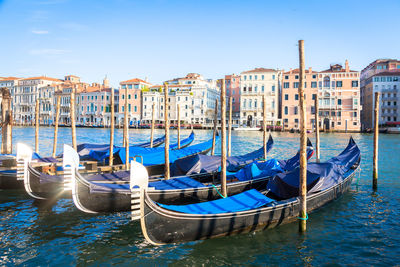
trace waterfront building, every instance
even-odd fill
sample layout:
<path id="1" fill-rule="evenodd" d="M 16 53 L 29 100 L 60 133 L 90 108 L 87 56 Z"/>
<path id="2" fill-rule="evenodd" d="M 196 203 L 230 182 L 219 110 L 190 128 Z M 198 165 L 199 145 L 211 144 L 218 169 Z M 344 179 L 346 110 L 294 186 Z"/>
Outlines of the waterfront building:
<path id="1" fill-rule="evenodd" d="M 180 119 L 182 123 L 204 124 L 211 124 L 214 120 L 214 116 L 215 100 L 220 98 L 218 89 L 216 82 L 210 79 L 205 79 L 200 74 L 194 73 L 190 73 L 182 78 L 177 78 L 167 81 L 168 85 L 169 116 L 171 123 L 177 123 L 177 105 L 180 104 L 181 114 L 181 118 Z M 150 90 L 143 92 L 143 117 L 144 123 L 149 123 L 151 120 L 152 104 L 156 102 L 156 114 L 155 119 L 159 122 L 164 122 L 163 100 L 164 101 L 163 87 L 159 85 L 150 88 Z"/>
<path id="2" fill-rule="evenodd" d="M 63 80 L 42 76 L 34 77 L 19 79 L 14 87 L 12 96 L 13 98 L 13 108 L 14 120 L 19 124 L 32 124 L 35 116 L 35 111 L 36 99 L 40 99 L 40 118 L 43 119 L 39 122 L 48 124 L 52 119 L 54 111 L 54 108 L 52 104 L 52 99 L 55 92 L 55 86 L 63 83 Z"/>
<path id="3" fill-rule="evenodd" d="M 267 113 L 266 116 L 268 125 L 276 125 L 279 121 L 278 117 L 279 109 L 279 101 L 280 81 L 281 71 L 276 69 L 256 68 L 252 70 L 242 72 L 240 76 L 240 124 L 249 126 L 250 127 L 254 127 L 262 125 L 263 117 L 263 96 L 266 96 Z"/>
<path id="4" fill-rule="evenodd" d="M 124 114 L 125 104 L 125 93 L 126 87 L 128 90 L 128 113 L 130 125 L 136 125 L 140 122 L 142 115 L 142 108 L 141 110 L 142 102 L 142 91 L 148 91 L 152 84 L 144 80 L 137 78 L 132 79 L 120 82 L 120 88 L 119 109 L 119 113 Z M 123 115 L 119 118 L 123 120 Z M 118 123 L 123 123 L 123 121 L 119 121 Z"/>
<path id="5" fill-rule="evenodd" d="M 240 125 L 240 75 L 237 75 L 233 74 L 231 75 L 225 75 L 226 92 L 227 100 L 226 99 L 227 105 L 227 119 L 229 119 L 229 98 L 232 97 L 232 124 Z"/>
<path id="6" fill-rule="evenodd" d="M 299 82 L 299 69 L 295 69 L 290 71 L 282 73 L 282 77 L 281 102 L 280 100 L 281 106 L 282 122 L 285 129 L 288 130 L 295 129 L 299 129 L 300 125 L 299 104 L 299 96 L 298 92 Z M 318 93 L 318 72 L 312 70 L 312 68 L 310 68 L 305 71 L 305 80 L 304 87 L 306 107 L 306 129 L 313 129 L 315 125 L 315 121 L 314 116 L 315 112 L 314 105 L 314 100 Z"/>
<path id="7" fill-rule="evenodd" d="M 384 124 L 388 122 L 393 122 L 400 121 L 399 108 L 398 110 L 399 96 L 399 83 L 400 61 L 395 59 L 377 59 L 371 63 L 361 71 L 361 103 L 363 107 L 361 114 L 362 129 L 369 129 L 373 128 L 374 117 L 373 112 L 374 112 L 375 92 L 381 92 L 380 105 L 380 124 Z"/>
<path id="8" fill-rule="evenodd" d="M 318 73 L 318 92 L 319 104 L 320 126 L 327 131 L 360 131 L 361 126 L 360 119 L 360 112 L 362 108 L 360 104 L 360 74 L 358 71 L 350 70 L 348 62 L 346 59 L 345 68 L 338 64 L 331 65 L 329 69 L 322 71 Z"/>
<path id="9" fill-rule="evenodd" d="M 9 91 L 12 98 L 11 104 L 12 108 L 13 111 L 14 109 L 14 95 L 15 87 L 18 83 L 18 80 L 21 78 L 13 77 L 0 77 L 0 88 L 7 88 Z M 0 104 L 2 100 L 2 95 L 0 93 Z M 13 118 L 15 115 L 14 113 Z"/>

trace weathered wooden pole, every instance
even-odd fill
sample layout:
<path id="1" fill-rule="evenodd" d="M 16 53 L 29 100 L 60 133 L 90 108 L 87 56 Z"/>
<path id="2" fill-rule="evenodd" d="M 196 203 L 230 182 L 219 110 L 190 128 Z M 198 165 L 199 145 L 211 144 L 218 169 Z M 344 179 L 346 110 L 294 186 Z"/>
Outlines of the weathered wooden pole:
<path id="1" fill-rule="evenodd" d="M 150 145 L 151 149 L 153 147 L 154 133 L 155 116 L 155 103 L 153 103 L 152 106 L 152 115 L 151 130 Z"/>
<path id="2" fill-rule="evenodd" d="M 221 187 L 222 195 L 227 198 L 227 194 L 226 173 L 226 99 L 225 90 L 226 92 L 225 85 L 225 79 L 222 79 L 221 84 L 221 93 L 220 97 L 221 99 L 221 175 L 220 173 L 221 181 Z"/>
<path id="3" fill-rule="evenodd" d="M 227 153 L 229 158 L 231 155 L 231 143 L 232 123 L 232 97 L 233 96 L 229 97 L 229 112 L 228 129 L 228 151 Z"/>
<path id="4" fill-rule="evenodd" d="M 177 132 L 178 136 L 177 137 L 178 145 L 178 149 L 180 149 L 180 106 L 178 103 L 177 108 L 177 118 L 178 122 L 177 127 Z"/>
<path id="5" fill-rule="evenodd" d="M 378 152 L 379 124 L 379 92 L 375 92 L 375 99 L 374 120 L 374 143 L 373 164 L 373 190 L 376 190 L 378 185 Z"/>
<path id="6" fill-rule="evenodd" d="M 35 152 L 38 153 L 39 153 L 39 118 L 40 110 L 39 98 L 36 98 L 35 113 Z"/>
<path id="7" fill-rule="evenodd" d="M 165 179 L 169 179 L 170 177 L 169 155 L 169 127 L 168 108 L 169 104 L 168 103 L 168 87 L 167 83 L 164 83 L 164 115 L 165 135 L 165 162 L 164 175 Z"/>
<path id="8" fill-rule="evenodd" d="M 114 136 L 115 119 L 114 116 L 115 116 L 114 111 L 115 113 L 114 107 L 115 103 L 114 102 L 114 88 L 111 88 L 111 101 L 110 106 L 111 104 L 110 117 L 110 139 L 109 158 L 109 166 L 112 166 L 113 164 L 113 154 Z"/>
<path id="9" fill-rule="evenodd" d="M 266 129 L 267 125 L 266 120 L 267 107 L 266 102 L 266 95 L 264 95 L 263 98 L 263 139 L 264 157 L 265 162 L 267 159 L 267 133 Z"/>
<path id="10" fill-rule="evenodd" d="M 300 178 L 300 196 L 299 225 L 299 232 L 306 232 L 307 208 L 307 165 L 306 148 L 307 144 L 306 121 L 306 117 L 304 95 L 305 68 L 304 55 L 304 40 L 299 40 L 299 53 L 300 73 L 299 86 L 298 91 L 299 95 L 300 115 Z"/>
<path id="11" fill-rule="evenodd" d="M 2 138 L 1 153 L 4 154 L 12 154 L 12 126 L 13 120 L 12 113 L 11 100 L 11 96 L 9 91 L 6 87 L 1 89 L 2 99 L 1 105 L 2 109 Z"/>
<path id="12" fill-rule="evenodd" d="M 57 142 L 58 136 L 58 128 L 60 112 L 61 96 L 58 96 L 57 98 L 56 109 L 55 124 L 54 133 L 53 148 L 52 157 L 54 158 L 56 155 Z"/>
<path id="13" fill-rule="evenodd" d="M 218 112 L 218 99 L 216 99 L 215 102 L 215 110 L 214 121 L 213 138 L 212 144 L 211 155 L 214 155 L 215 153 L 215 145 L 217 129 L 218 116 L 217 118 Z"/>
<path id="14" fill-rule="evenodd" d="M 318 93 L 315 98 L 315 126 L 316 144 L 316 162 L 319 163 L 320 161 L 320 143 L 319 126 L 319 104 Z"/>
<path id="15" fill-rule="evenodd" d="M 125 92 L 125 96 L 124 115 L 124 132 L 126 156 L 125 161 L 126 159 L 126 170 L 129 170 L 129 133 L 128 131 L 129 127 L 128 108 L 128 86 L 126 86 Z"/>
<path id="16" fill-rule="evenodd" d="M 76 121 L 75 114 L 75 93 L 72 91 L 70 95 L 70 113 L 72 136 L 72 145 L 75 150 L 77 150 L 76 135 L 76 124 L 75 119 Z"/>

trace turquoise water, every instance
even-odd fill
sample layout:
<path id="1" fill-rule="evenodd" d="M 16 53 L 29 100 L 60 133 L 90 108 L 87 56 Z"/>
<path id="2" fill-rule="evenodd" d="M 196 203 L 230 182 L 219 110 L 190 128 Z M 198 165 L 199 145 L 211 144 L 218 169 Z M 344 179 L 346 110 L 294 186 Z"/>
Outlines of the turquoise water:
<path id="1" fill-rule="evenodd" d="M 297 222 L 260 232 L 202 241 L 156 247 L 149 244 L 144 240 L 138 222 L 130 222 L 128 213 L 89 215 L 78 211 L 69 199 L 60 200 L 56 203 L 40 203 L 34 201 L 20 191 L 0 191 L 0 265 L 107 265 L 112 264 L 135 265 L 169 265 L 182 266 L 205 265 L 329 265 L 333 264 L 348 265 L 398 265 L 400 252 L 400 135 L 380 135 L 379 149 L 380 153 L 378 191 L 372 192 L 372 135 L 352 134 L 362 152 L 361 174 L 354 181 L 350 191 L 337 201 L 310 215 L 307 225 L 308 229 L 306 235 L 299 235 Z M 299 140 L 297 134 L 283 133 L 272 133 L 275 143 L 269 157 L 288 158 L 297 153 Z M 242 154 L 262 146 L 262 132 L 233 132 L 232 140 L 233 154 Z M 321 134 L 321 159 L 327 159 L 339 153 L 347 144 L 350 134 Z M 107 143 L 109 139 L 109 130 L 103 129 L 77 128 L 78 142 Z M 52 150 L 53 128 L 41 128 L 39 152 L 43 155 L 49 155 Z M 13 134 L 14 144 L 19 141 L 34 146 L 34 128 L 15 128 Z M 150 130 L 130 130 L 130 143 L 148 141 Z M 71 143 L 70 128 L 61 128 L 59 134 L 58 152 L 62 152 L 62 143 Z M 211 138 L 211 131 L 197 130 L 196 135 L 196 143 Z M 122 130 L 117 130 L 116 138 L 121 144 Z M 157 130 L 156 137 L 163 135 L 163 130 Z M 172 130 L 171 140 L 175 140 L 176 131 Z M 184 130 L 181 135 L 186 137 L 190 131 Z"/>

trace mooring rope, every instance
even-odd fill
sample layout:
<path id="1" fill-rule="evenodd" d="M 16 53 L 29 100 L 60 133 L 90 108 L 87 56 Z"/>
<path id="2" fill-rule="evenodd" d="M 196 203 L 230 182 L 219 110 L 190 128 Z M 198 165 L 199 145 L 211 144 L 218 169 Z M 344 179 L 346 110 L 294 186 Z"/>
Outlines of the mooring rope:
<path id="1" fill-rule="evenodd" d="M 305 218 L 298 217 L 298 219 L 302 220 L 306 220 L 304 221 L 308 220 L 308 214 L 306 212 L 306 218 Z"/>
<path id="2" fill-rule="evenodd" d="M 227 198 L 221 194 L 217 187 L 216 187 L 213 183 L 212 186 L 222 198 Z"/>

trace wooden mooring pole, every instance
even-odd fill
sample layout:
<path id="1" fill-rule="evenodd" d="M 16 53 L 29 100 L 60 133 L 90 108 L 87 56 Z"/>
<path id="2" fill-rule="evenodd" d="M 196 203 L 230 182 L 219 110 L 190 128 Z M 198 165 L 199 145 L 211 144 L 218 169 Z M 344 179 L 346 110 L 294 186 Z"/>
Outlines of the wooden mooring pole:
<path id="1" fill-rule="evenodd" d="M 53 148 L 52 157 L 55 158 L 56 154 L 57 145 L 58 133 L 58 128 L 60 112 L 61 96 L 57 96 L 56 110 L 56 114 L 54 123 L 55 125 L 54 129 L 54 133 Z"/>
<path id="2" fill-rule="evenodd" d="M 177 121 L 178 119 L 177 128 L 177 132 L 178 136 L 177 137 L 178 145 L 178 149 L 180 149 L 180 106 L 178 103 L 177 108 Z"/>
<path id="3" fill-rule="evenodd" d="M 110 113 L 110 139 L 109 158 L 109 166 L 113 166 L 113 154 L 114 136 L 115 119 L 115 115 L 114 104 L 115 106 L 114 99 L 114 88 L 111 88 L 111 99 L 110 104 L 111 108 Z"/>
<path id="4" fill-rule="evenodd" d="M 319 163 L 320 161 L 320 143 L 319 126 L 319 103 L 318 94 L 317 92 L 315 99 L 315 127 L 316 145 L 316 162 Z"/>
<path id="5" fill-rule="evenodd" d="M 221 96 L 220 94 L 221 102 L 221 175 L 220 173 L 221 181 L 221 192 L 224 197 L 227 197 L 227 193 L 226 174 L 226 99 L 225 90 L 226 92 L 225 85 L 225 79 L 222 79 L 221 83 Z"/>
<path id="6" fill-rule="evenodd" d="M 263 98 L 263 139 L 264 157 L 264 161 L 268 160 L 267 159 L 267 133 L 266 128 L 267 126 L 266 119 L 267 115 L 266 117 L 267 110 L 266 105 L 266 95 L 264 95 Z"/>
<path id="7" fill-rule="evenodd" d="M 233 96 L 229 97 L 229 112 L 228 129 L 228 149 L 227 153 L 229 158 L 231 155 L 231 145 L 232 135 L 231 137 L 232 129 L 232 105 L 233 99 L 232 101 L 232 97 Z"/>
<path id="8" fill-rule="evenodd" d="M 1 89 L 2 99 L 1 105 L 2 111 L 2 138 L 1 153 L 4 154 L 12 154 L 12 127 L 13 119 L 12 115 L 11 96 L 9 91 L 6 87 Z"/>
<path id="9" fill-rule="evenodd" d="M 168 100 L 168 87 L 167 83 L 164 83 L 164 114 L 165 134 L 165 160 L 164 177 L 165 179 L 169 179 L 170 178 L 170 174 L 169 155 L 169 128 L 168 105 L 169 107 Z"/>
<path id="10" fill-rule="evenodd" d="M 152 106 L 152 115 L 151 130 L 150 143 L 150 147 L 153 148 L 154 132 L 155 116 L 155 103 L 153 103 Z"/>
<path id="11" fill-rule="evenodd" d="M 76 121 L 75 114 L 75 93 L 73 92 L 71 92 L 70 97 L 70 113 L 72 136 L 72 147 L 76 150 L 77 150 L 76 133 L 76 124 L 75 119 Z"/>
<path id="12" fill-rule="evenodd" d="M 218 115 L 218 99 L 216 99 L 215 102 L 215 108 L 214 121 L 213 138 L 212 144 L 211 155 L 214 155 L 215 153 L 215 145 L 217 129 Z"/>
<path id="13" fill-rule="evenodd" d="M 126 155 L 125 161 L 126 159 L 126 166 L 125 164 L 126 170 L 129 170 L 129 127 L 128 108 L 128 86 L 126 86 L 125 93 L 124 113 L 124 139 Z"/>
<path id="14" fill-rule="evenodd" d="M 375 92 L 375 99 L 374 120 L 374 141 L 373 139 L 374 144 L 373 163 L 373 190 L 376 190 L 378 185 L 378 157 L 379 129 L 379 101 L 380 95 L 379 97 L 379 92 Z"/>
<path id="15" fill-rule="evenodd" d="M 307 208 L 307 165 L 306 148 L 307 144 L 306 121 L 306 117 L 304 95 L 305 68 L 304 55 L 304 40 L 299 40 L 299 53 L 300 73 L 299 88 L 298 88 L 300 111 L 300 178 L 300 186 L 299 190 L 300 195 L 299 224 L 299 232 L 306 232 Z"/>
<path id="16" fill-rule="evenodd" d="M 35 152 L 38 153 L 39 153 L 39 121 L 40 107 L 39 98 L 36 98 L 35 113 Z"/>

